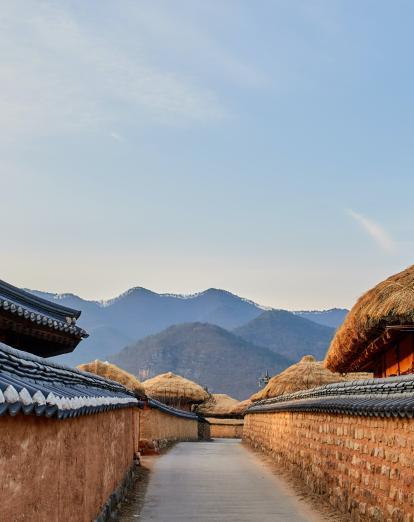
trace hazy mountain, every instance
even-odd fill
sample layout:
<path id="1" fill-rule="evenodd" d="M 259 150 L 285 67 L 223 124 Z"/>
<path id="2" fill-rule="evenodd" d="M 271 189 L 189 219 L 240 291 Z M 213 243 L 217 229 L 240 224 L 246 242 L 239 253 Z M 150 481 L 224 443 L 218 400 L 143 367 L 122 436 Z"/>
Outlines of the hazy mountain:
<path id="1" fill-rule="evenodd" d="M 109 359 L 128 371 L 140 376 L 144 375 L 150 377 L 163 372 L 172 371 L 208 387 L 212 393 L 225 393 L 240 399 L 245 399 L 258 389 L 257 380 L 267 369 L 271 375 L 282 370 L 291 364 L 291 360 L 262 347 L 257 346 L 218 326 L 198 322 L 169 327 L 158 334 L 147 337 L 125 348 L 119 353 Z"/>
<path id="2" fill-rule="evenodd" d="M 334 308 L 329 310 L 317 311 L 319 310 L 311 311 L 300 311 L 294 312 L 295 314 L 310 320 L 317 323 L 337 329 L 343 322 L 348 312 L 347 309 Z"/>
<path id="3" fill-rule="evenodd" d="M 318 324 L 307 319 L 286 311 L 280 310 L 273 310 L 265 312 L 246 324 L 233 330 L 234 333 L 252 343 L 266 347 L 277 353 L 288 357 L 296 362 L 304 355 L 310 354 L 315 356 L 319 360 L 323 359 L 330 342 L 334 334 L 334 329 L 323 325 Z"/>
<path id="4" fill-rule="evenodd" d="M 158 294 L 140 287 L 128 291 L 116 298 L 102 302 L 84 300 L 72 294 L 52 294 L 35 291 L 31 291 L 35 294 L 60 303 L 83 311 L 78 324 L 86 329 L 104 325 L 114 328 L 133 339 L 139 339 L 151 334 L 156 333 L 171 325 L 190 322 L 209 322 L 230 329 L 245 323 L 260 314 L 263 310 L 256 304 L 223 290 L 210 289 L 200 293 L 188 296 L 164 294 Z"/>
<path id="5" fill-rule="evenodd" d="M 130 343 L 159 332 L 173 325 L 194 322 L 212 323 L 230 330 L 248 323 L 263 313 L 263 308 L 254 303 L 223 290 L 211 289 L 189 296 L 158 294 L 140 287 L 136 287 L 111 300 L 101 302 L 85 300 L 73 294 L 57 294 L 35 291 L 31 291 L 36 295 L 82 311 L 79 324 L 91 334 L 87 340 L 82 341 L 74 353 L 58 357 L 57 360 L 72 365 L 88 361 L 95 358 L 106 359 L 109 354 L 117 352 Z M 297 317 L 306 317 L 316 323 L 339 321 L 347 311 L 334 309 L 321 312 L 296 312 Z M 297 340 L 300 346 L 307 343 L 292 332 L 292 338 Z M 291 322 L 286 328 L 296 328 L 295 323 Z M 272 341 L 267 341 L 271 348 Z M 264 343 L 253 341 L 257 344 Z"/>
<path id="6" fill-rule="evenodd" d="M 123 347 L 134 341 L 115 328 L 102 325 L 101 326 L 93 327 L 88 331 L 89 337 L 83 340 L 74 351 L 74 352 L 51 358 L 51 359 L 63 364 L 70 366 L 76 366 L 79 364 L 91 361 L 96 359 L 105 360 L 111 355 L 117 352 Z"/>

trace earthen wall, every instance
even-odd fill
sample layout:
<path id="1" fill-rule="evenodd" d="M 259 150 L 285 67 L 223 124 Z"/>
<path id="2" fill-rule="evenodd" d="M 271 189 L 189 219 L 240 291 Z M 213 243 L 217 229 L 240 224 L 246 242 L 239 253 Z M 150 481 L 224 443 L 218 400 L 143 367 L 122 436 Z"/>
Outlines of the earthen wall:
<path id="1" fill-rule="evenodd" d="M 145 446 L 149 441 L 156 442 L 159 447 L 173 441 L 198 440 L 198 423 L 197 419 L 190 419 L 176 416 L 166 413 L 154 408 L 146 408 L 140 412 L 141 416 L 140 429 L 140 433 L 141 447 Z"/>
<path id="2" fill-rule="evenodd" d="M 89 522 L 95 519 L 112 493 L 120 484 L 133 463 L 137 443 L 136 434 L 139 422 L 139 414 L 136 409 L 128 408 L 87 416 L 82 416 L 72 419 L 60 420 L 19 414 L 15 417 L 5 415 L 0 418 L 0 461 L 1 477 L 0 500 L 0 519 L 5 522 L 15 522 L 26 521 L 35 522 L 56 521 L 63 522 L 70 521 Z"/>
<path id="3" fill-rule="evenodd" d="M 414 419 L 372 417 L 315 413 L 274 412 L 270 413 L 250 413 L 245 416 L 243 437 L 245 441 L 271 455 L 274 460 L 299 475 L 314 492 L 326 495 L 332 505 L 342 512 L 350 512 L 354 521 L 371 520 L 413 522 L 414 518 Z"/>

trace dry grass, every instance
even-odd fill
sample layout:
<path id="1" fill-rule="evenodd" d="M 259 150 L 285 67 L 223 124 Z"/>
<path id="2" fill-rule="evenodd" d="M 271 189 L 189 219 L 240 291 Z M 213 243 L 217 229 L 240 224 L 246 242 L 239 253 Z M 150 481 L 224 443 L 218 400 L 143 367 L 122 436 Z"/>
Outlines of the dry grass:
<path id="1" fill-rule="evenodd" d="M 240 416 L 244 414 L 247 409 L 252 403 L 251 399 L 247 399 L 238 403 L 233 407 L 231 411 L 230 410 L 231 415 L 236 415 Z"/>
<path id="2" fill-rule="evenodd" d="M 196 411 L 200 414 L 205 416 L 226 415 L 230 415 L 232 410 L 235 406 L 239 404 L 239 401 L 225 394 L 213 394 L 204 402 L 198 406 Z"/>
<path id="3" fill-rule="evenodd" d="M 115 365 L 98 360 L 88 363 L 80 365 L 77 368 L 82 371 L 92 373 L 111 380 L 119 382 L 127 388 L 135 393 L 135 395 L 141 397 L 145 395 L 144 387 L 136 377 Z"/>
<path id="4" fill-rule="evenodd" d="M 203 402 L 209 398 L 209 393 L 196 383 L 192 381 L 171 372 L 161 374 L 147 380 L 142 383 L 144 387 L 146 394 L 158 400 L 163 401 L 167 400 L 172 401 L 192 403 L 199 403 Z"/>
<path id="5" fill-rule="evenodd" d="M 331 344 L 325 361 L 326 367 L 334 371 L 346 371 L 352 361 L 368 347 L 370 343 L 384 332 L 386 326 L 401 324 L 414 324 L 414 265 L 401 272 L 390 277 L 373 288 L 360 297 L 347 316 L 343 324 L 339 329 Z"/>
<path id="6" fill-rule="evenodd" d="M 323 363 L 316 361 L 312 355 L 302 357 L 301 361 L 291 366 L 279 374 L 272 377 L 266 387 L 251 397 L 252 402 L 278 396 L 288 393 L 311 388 L 334 382 L 344 381 L 346 379 L 339 374 L 333 373 L 324 367 Z"/>

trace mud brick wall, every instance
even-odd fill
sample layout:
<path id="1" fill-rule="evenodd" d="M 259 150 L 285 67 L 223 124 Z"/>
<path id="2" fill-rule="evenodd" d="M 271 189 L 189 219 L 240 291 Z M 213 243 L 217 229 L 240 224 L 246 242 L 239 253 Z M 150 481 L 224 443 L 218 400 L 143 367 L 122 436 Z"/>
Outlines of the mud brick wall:
<path id="1" fill-rule="evenodd" d="M 300 476 L 313 491 L 327 496 L 331 504 L 342 512 L 349 512 L 353 521 L 414 522 L 414 419 L 369 417 L 314 413 L 274 412 L 270 413 L 252 413 L 245 416 L 243 439 L 247 442 L 271 455 L 274 460 Z"/>
<path id="2" fill-rule="evenodd" d="M 155 441 L 159 447 L 164 445 L 169 442 L 183 440 L 198 440 L 198 423 L 197 419 L 190 419 L 179 417 L 166 413 L 154 408 L 147 408 L 140 411 L 140 447 L 145 447 L 149 441 Z"/>
<path id="3" fill-rule="evenodd" d="M 225 419 L 221 419 L 207 418 L 210 425 L 210 438 L 242 438 L 243 432 L 243 420 Z"/>
<path id="4" fill-rule="evenodd" d="M 72 419 L 60 420 L 19 414 L 15 417 L 5 415 L 0 418 L 0 462 L 1 476 L 0 499 L 0 518 L 2 522 L 18 522 L 22 521 L 39 522 L 52 521 L 67 522 L 71 521 L 88 522 L 95 519 L 112 493 L 120 484 L 133 463 L 135 447 L 137 443 L 134 432 L 139 420 L 136 409 L 128 408 L 87 416 L 82 416 Z"/>

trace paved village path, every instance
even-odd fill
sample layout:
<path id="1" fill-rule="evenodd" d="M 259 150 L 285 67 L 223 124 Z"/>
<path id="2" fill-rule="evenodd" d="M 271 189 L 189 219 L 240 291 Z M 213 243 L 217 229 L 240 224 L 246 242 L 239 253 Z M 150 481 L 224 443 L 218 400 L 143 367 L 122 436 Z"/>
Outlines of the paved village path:
<path id="1" fill-rule="evenodd" d="M 151 473 L 142 511 L 135 519 L 147 522 L 216 522 L 319 522 L 326 519 L 315 513 L 304 502 L 299 500 L 283 480 L 273 473 L 269 466 L 237 440 L 227 439 L 217 439 L 213 442 L 179 443 L 168 452 L 158 458 Z"/>

